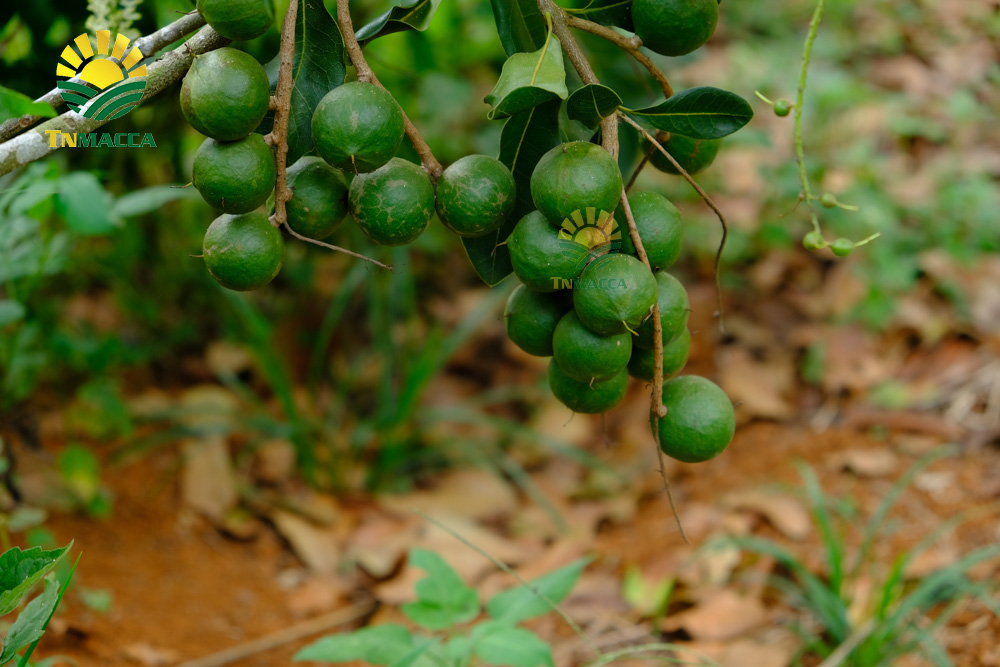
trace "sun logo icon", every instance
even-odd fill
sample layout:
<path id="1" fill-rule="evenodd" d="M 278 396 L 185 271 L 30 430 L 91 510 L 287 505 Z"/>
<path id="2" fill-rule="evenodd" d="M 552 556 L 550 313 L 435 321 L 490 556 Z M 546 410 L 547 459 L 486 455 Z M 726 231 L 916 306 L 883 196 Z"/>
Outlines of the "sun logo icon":
<path id="1" fill-rule="evenodd" d="M 563 253 L 570 255 L 577 259 L 581 270 L 594 259 L 622 249 L 621 232 L 611 213 L 591 207 L 585 209 L 575 211 L 563 221 L 558 237 L 562 241 Z"/>
<path id="2" fill-rule="evenodd" d="M 111 47 L 111 30 L 100 30 L 92 37 L 86 34 L 78 35 L 62 52 L 56 68 L 56 75 L 67 79 L 56 82 L 63 98 L 71 109 L 87 118 L 104 121 L 123 116 L 136 106 L 141 99 L 146 86 L 147 69 L 145 64 L 140 64 L 144 57 L 140 50 L 124 34 L 117 34 Z"/>

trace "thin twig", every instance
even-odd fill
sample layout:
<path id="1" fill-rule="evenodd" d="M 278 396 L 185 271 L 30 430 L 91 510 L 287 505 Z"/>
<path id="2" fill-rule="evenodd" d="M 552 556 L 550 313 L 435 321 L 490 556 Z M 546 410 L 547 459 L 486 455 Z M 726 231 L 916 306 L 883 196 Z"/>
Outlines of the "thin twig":
<path id="1" fill-rule="evenodd" d="M 631 189 L 641 172 L 649 162 L 656 149 L 651 144 L 650 146 L 637 166 L 625 187 L 626 194 Z"/>
<path id="2" fill-rule="evenodd" d="M 376 608 L 376 602 L 368 601 L 352 605 L 345 609 L 340 609 L 302 622 L 276 632 L 218 652 L 210 655 L 183 663 L 176 667 L 220 667 L 244 660 L 250 657 L 360 619 L 372 613 Z"/>
<path id="3" fill-rule="evenodd" d="M 566 24 L 571 27 L 585 31 L 600 37 L 614 44 L 625 51 L 644 67 L 660 86 L 665 96 L 669 98 L 675 93 L 667 77 L 646 54 L 641 51 L 642 41 L 638 36 L 627 37 L 610 28 L 601 25 L 597 23 L 572 16 L 566 16 Z"/>
<path id="4" fill-rule="evenodd" d="M 722 237 L 716 253 L 714 265 L 716 299 L 717 303 L 717 313 L 720 333 L 724 333 L 724 315 L 720 277 L 722 256 L 728 237 L 728 225 L 724 215 L 709 195 L 660 143 L 657 139 L 652 136 L 648 131 L 627 115 L 619 110 L 616 115 L 637 130 L 664 156 L 668 159 L 671 163 L 695 190 L 716 215 L 719 220 L 722 230 Z"/>
<path id="5" fill-rule="evenodd" d="M 491 554 L 447 526 L 416 508 L 410 508 L 414 513 L 436 526 L 492 562 L 498 568 L 515 579 L 534 594 L 559 615 L 574 632 L 599 659 L 603 654 L 600 649 L 572 617 L 556 603 L 552 600 L 535 585 L 528 581 L 507 565 Z"/>
<path id="6" fill-rule="evenodd" d="M 295 231 L 286 221 L 284 227 L 291 235 L 300 240 L 309 243 L 351 256 L 371 263 L 382 268 L 392 271 L 392 267 L 367 256 L 348 249 L 304 236 Z"/>
<path id="7" fill-rule="evenodd" d="M 61 133 L 88 134 L 110 121 L 87 118 L 73 112 L 66 112 L 26 131 L 0 145 L 0 176 L 32 162 L 45 158 L 63 147 L 58 138 Z M 140 104 L 144 103 L 181 79 L 188 70 L 195 56 L 226 46 L 231 42 L 217 33 L 210 26 L 205 26 L 185 43 L 167 53 L 148 67 L 145 88 Z"/>
<path id="8" fill-rule="evenodd" d="M 337 18 L 349 57 L 356 70 L 358 80 L 369 83 L 385 88 L 367 62 L 355 35 L 349 7 L 349 0 L 337 0 Z M 421 160 L 421 165 L 433 181 L 437 180 L 443 171 L 443 167 L 433 154 L 430 148 L 404 110 L 401 109 L 405 132 Z"/>
<path id="9" fill-rule="evenodd" d="M 367 256 L 350 250 L 301 235 L 288 224 L 286 205 L 293 193 L 287 185 L 287 159 L 288 145 L 287 138 L 290 114 L 295 43 L 295 32 L 298 4 L 297 0 L 293 0 L 289 4 L 282 28 L 279 56 L 279 70 L 275 94 L 271 99 L 271 106 L 275 111 L 273 130 L 264 138 L 275 148 L 277 172 L 275 191 L 275 212 L 271 219 L 272 225 L 278 228 L 283 226 L 293 236 L 299 240 L 358 258 L 391 271 L 392 267 Z"/>
<path id="10" fill-rule="evenodd" d="M 196 12 L 169 24 L 149 35 L 141 37 L 134 41 L 135 46 L 145 58 L 150 58 L 163 48 L 192 33 L 205 25 L 205 20 Z M 0 125 L 0 142 L 4 142 L 23 132 L 33 125 L 47 117 L 28 114 L 20 117 L 9 119 Z M 60 88 L 55 88 L 33 101 L 49 104 L 53 109 L 57 109 L 64 104 Z"/>
<path id="11" fill-rule="evenodd" d="M 275 94 L 273 98 L 275 109 L 273 128 L 269 135 L 270 143 L 275 149 L 277 171 L 275 193 L 275 212 L 271 223 L 276 227 L 287 224 L 286 203 L 293 193 L 287 186 L 287 162 L 288 144 L 287 139 L 293 83 L 293 71 L 295 44 L 295 32 L 298 4 L 298 0 L 292 0 L 289 5 L 283 22 L 279 55 L 279 68 Z"/>
<path id="12" fill-rule="evenodd" d="M 808 74 L 813 46 L 823 14 L 826 0 L 819 0 L 810 23 L 803 50 L 796 102 L 794 109 L 794 131 L 793 135 L 795 151 L 802 191 L 802 197 L 810 211 L 813 229 L 816 233 L 821 233 L 819 221 L 812 203 L 813 198 L 806 169 L 802 136 L 802 119 Z"/>
<path id="13" fill-rule="evenodd" d="M 663 356 L 662 323 L 660 317 L 660 309 L 657 301 L 652 308 L 654 353 L 654 371 L 650 401 L 650 408 L 654 446 L 659 461 L 659 470 L 673 515 L 680 534 L 685 542 L 689 543 L 673 498 L 665 467 L 665 458 L 660 445 L 659 430 L 659 420 L 666 416 L 667 411 L 662 400 L 663 376 Z M 629 232 L 640 259 L 647 268 L 652 269 L 639 234 L 625 189 L 623 189 L 621 201 Z"/>
<path id="14" fill-rule="evenodd" d="M 550 0 L 537 0 L 540 11 L 544 14 L 548 14 L 552 20 L 552 29 L 564 52 L 579 75 L 584 84 L 596 84 L 600 83 L 594 71 L 582 50 L 567 26 L 567 14 Z M 618 123 L 613 114 L 602 120 L 601 124 L 602 136 L 602 145 L 617 161 L 619 150 Z"/>
<path id="15" fill-rule="evenodd" d="M 652 308 L 654 347 L 654 376 L 651 394 L 651 413 L 655 448 L 660 462 L 660 473 L 678 528 L 686 543 L 687 538 L 673 500 L 665 469 L 663 454 L 659 446 L 658 429 L 659 421 L 666 413 L 662 400 L 663 355 L 662 326 L 658 302 Z M 552 17 L 553 31 L 567 56 L 585 84 L 599 84 L 599 81 L 581 48 L 567 27 L 568 15 L 550 0 L 538 0 L 539 9 Z M 647 268 L 652 269 L 633 216 L 624 186 L 621 201 L 631 239 L 640 259 Z M 602 120 L 602 146 L 617 159 L 619 146 L 618 139 L 618 112 Z"/>

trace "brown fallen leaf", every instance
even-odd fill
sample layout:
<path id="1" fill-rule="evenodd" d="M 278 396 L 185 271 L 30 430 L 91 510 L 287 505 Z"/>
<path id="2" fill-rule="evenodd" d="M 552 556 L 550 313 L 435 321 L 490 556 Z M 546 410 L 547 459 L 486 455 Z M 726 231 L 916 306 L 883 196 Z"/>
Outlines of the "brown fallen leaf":
<path id="1" fill-rule="evenodd" d="M 378 500 L 382 507 L 400 514 L 410 514 L 413 508 L 431 516 L 440 512 L 470 520 L 485 520 L 506 515 L 516 509 L 518 502 L 516 494 L 510 484 L 491 472 L 469 468 L 450 473 L 440 478 L 433 489 L 406 494 L 388 495 Z"/>
<path id="2" fill-rule="evenodd" d="M 348 540 L 346 555 L 353 560 L 372 577 L 378 580 L 388 577 L 396 568 L 405 556 L 408 546 L 415 541 L 415 535 L 418 530 L 419 518 L 415 516 L 411 518 L 392 518 L 372 511 L 362 516 L 358 528 Z"/>
<path id="3" fill-rule="evenodd" d="M 122 650 L 125 657 L 131 661 L 147 667 L 160 667 L 176 663 L 179 659 L 179 654 L 173 650 L 155 646 L 146 642 L 138 642 L 124 646 Z"/>
<path id="4" fill-rule="evenodd" d="M 794 363 L 789 355 L 777 355 L 764 361 L 755 360 L 745 348 L 733 346 L 729 346 L 719 351 L 720 384 L 745 415 L 779 420 L 791 418 L 796 412 L 788 397 L 794 384 L 795 378 Z"/>
<path id="5" fill-rule="evenodd" d="M 811 522 L 809 514 L 799 501 L 791 496 L 765 493 L 760 491 L 748 491 L 731 494 L 724 499 L 724 505 L 734 509 L 742 509 L 756 512 L 761 515 L 786 537 L 798 541 L 802 541 L 808 537 L 811 531 Z"/>
<path id="6" fill-rule="evenodd" d="M 213 374 L 220 376 L 229 374 L 233 375 L 238 374 L 252 367 L 252 359 L 245 345 L 226 341 L 215 341 L 208 345 L 205 355 L 206 364 Z"/>
<path id="7" fill-rule="evenodd" d="M 217 523 L 223 522 L 226 516 L 235 506 L 238 500 L 237 483 L 226 441 L 222 436 L 208 436 L 203 438 L 185 440 L 182 445 L 184 463 L 181 478 L 181 495 L 184 503 Z"/>
<path id="8" fill-rule="evenodd" d="M 329 576 L 320 576 L 311 578 L 289 594 L 287 603 L 290 612 L 296 616 L 309 616 L 333 609 L 346 597 L 349 591 L 346 585 L 340 578 Z"/>
<path id="9" fill-rule="evenodd" d="M 787 667 L 791 664 L 796 651 L 796 645 L 792 642 L 773 642 L 765 643 L 758 640 L 742 639 L 727 645 L 718 660 L 723 667 Z"/>
<path id="10" fill-rule="evenodd" d="M 496 569 L 492 562 L 441 528 L 428 522 L 420 524 L 415 540 L 410 541 L 409 548 L 423 548 L 436 552 L 450 564 L 468 585 L 475 586 L 488 573 Z M 538 557 L 542 550 L 540 542 L 529 540 L 509 540 L 461 516 L 437 513 L 432 517 L 468 541 L 506 564 L 514 566 Z M 375 597 L 386 604 L 400 604 L 414 599 L 414 585 L 427 574 L 407 563 L 398 576 L 377 586 L 375 590 Z"/>
<path id="11" fill-rule="evenodd" d="M 683 629 L 695 640 L 723 641 L 740 636 L 762 625 L 766 619 L 766 609 L 759 599 L 746 597 L 728 589 L 721 589 L 703 598 L 695 607 L 664 619 L 662 627 L 665 631 L 672 632 Z"/>
<path id="12" fill-rule="evenodd" d="M 847 470 L 863 477 L 885 477 L 895 472 L 899 464 L 898 457 L 891 449 L 882 447 L 875 449 L 849 449 L 833 453 L 829 458 L 832 467 L 841 470 Z"/>
<path id="13" fill-rule="evenodd" d="M 261 482 L 273 484 L 279 484 L 288 480 L 294 474 L 296 461 L 296 454 L 294 446 L 288 441 L 284 439 L 274 439 L 264 443 L 255 451 L 256 475 Z"/>
<path id="14" fill-rule="evenodd" d="M 278 531 L 288 542 L 294 552 L 312 572 L 322 575 L 332 575 L 336 573 L 340 557 L 340 551 L 331 528 L 320 527 L 296 514 L 280 510 L 274 510 L 268 515 Z"/>

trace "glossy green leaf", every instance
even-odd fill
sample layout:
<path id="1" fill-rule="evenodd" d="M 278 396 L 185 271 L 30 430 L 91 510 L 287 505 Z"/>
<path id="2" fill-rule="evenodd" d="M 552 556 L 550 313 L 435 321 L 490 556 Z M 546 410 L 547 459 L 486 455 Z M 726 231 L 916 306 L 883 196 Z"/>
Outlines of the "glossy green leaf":
<path id="1" fill-rule="evenodd" d="M 28 603 L 11 626 L 4 638 L 2 652 L 0 652 L 0 665 L 6 664 L 18 656 L 20 650 L 38 641 L 44 633 L 50 618 L 58 602 L 60 586 L 57 582 L 51 579 L 46 579 L 43 593 Z"/>
<path id="2" fill-rule="evenodd" d="M 24 318 L 26 311 L 24 305 L 17 301 L 9 299 L 0 299 L 0 327 L 16 322 Z"/>
<path id="3" fill-rule="evenodd" d="M 55 565 L 72 546 L 72 542 L 64 548 L 47 551 L 35 547 L 23 551 L 16 546 L 0 555 L 0 616 L 9 613 L 17 607 L 33 586 L 39 582 Z"/>
<path id="4" fill-rule="evenodd" d="M 510 57 L 504 65 L 499 80 L 491 93 L 484 100 L 493 107 L 487 116 L 491 119 L 502 119 L 527 110 L 554 99 L 566 99 L 568 92 L 562 52 L 557 39 L 553 35 L 539 50 L 529 53 L 517 53 Z"/>
<path id="5" fill-rule="evenodd" d="M 423 549 L 412 549 L 409 558 L 410 564 L 427 572 L 428 576 L 418 581 L 415 587 L 418 598 L 416 602 L 403 605 L 402 611 L 414 623 L 431 630 L 439 630 L 472 620 L 479 614 L 480 608 L 478 594 L 475 589 L 468 587 L 446 561 L 436 553 Z"/>
<path id="6" fill-rule="evenodd" d="M 566 108 L 569 119 L 578 121 L 590 128 L 596 128 L 603 119 L 615 113 L 622 104 L 622 100 L 614 91 L 607 87 L 599 84 L 588 84 L 574 91 L 568 98 Z"/>
<path id="7" fill-rule="evenodd" d="M 319 101 L 331 90 L 341 85 L 345 81 L 346 71 L 344 63 L 345 49 L 343 39 L 337 24 L 322 2 L 300 0 L 296 17 L 294 58 L 293 63 L 293 84 L 289 118 L 287 163 L 291 164 L 312 149 L 311 122 L 312 115 Z M 265 66 L 273 94 L 276 89 L 279 55 Z M 267 133 L 273 125 L 273 112 L 269 112 L 257 131 Z"/>
<path id="8" fill-rule="evenodd" d="M 28 114 L 43 117 L 54 117 L 57 113 L 52 106 L 43 102 L 36 102 L 27 96 L 14 90 L 0 86 L 0 122 L 19 117 Z"/>
<path id="9" fill-rule="evenodd" d="M 549 604 L 537 594 L 541 592 L 551 603 L 558 604 L 570 593 L 585 566 L 590 562 L 591 558 L 582 558 L 530 582 L 535 591 L 523 585 L 498 593 L 486 603 L 487 611 L 493 618 L 516 623 L 544 614 L 552 610 Z"/>
<path id="10" fill-rule="evenodd" d="M 491 665 L 502 665 L 510 667 L 555 667 L 550 646 L 538 636 L 525 629 L 494 622 L 480 625 L 474 638 L 473 653 L 485 663 Z"/>
<path id="11" fill-rule="evenodd" d="M 194 187 L 185 187 L 165 185 L 156 185 L 129 192 L 116 199 L 111 207 L 111 217 L 116 218 L 128 218 L 157 211 L 169 202 L 181 199 L 192 198 L 196 199 L 199 195 Z"/>
<path id="12" fill-rule="evenodd" d="M 712 87 L 698 87 L 679 92 L 658 105 L 640 110 L 622 109 L 633 119 L 649 127 L 701 140 L 717 139 L 730 135 L 745 126 L 753 117 L 752 108 L 743 98 L 733 93 Z"/>
<path id="13" fill-rule="evenodd" d="M 345 662 L 355 660 L 363 661 L 377 665 L 390 665 L 403 658 L 414 648 L 413 636 L 404 626 L 392 623 L 366 627 L 352 632 L 326 636 L 298 651 L 294 657 L 295 661 Z"/>
<path id="14" fill-rule="evenodd" d="M 511 215 L 497 231 L 482 237 L 462 239 L 469 258 L 477 274 L 489 285 L 496 285 L 512 272 L 509 252 L 503 244 L 520 218 L 535 208 L 530 193 L 530 177 L 536 165 L 544 153 L 559 144 L 558 117 L 561 102 L 557 99 L 510 117 L 506 122 L 501 133 L 499 160 L 510 168 L 515 180 L 517 200 Z"/>
<path id="15" fill-rule="evenodd" d="M 117 226 L 110 216 L 107 194 L 100 182 L 92 173 L 78 170 L 59 179 L 56 209 L 64 219 L 68 228 L 74 232 L 85 236 L 106 234 L 116 230 Z"/>
<path id="16" fill-rule="evenodd" d="M 545 20 L 539 10 L 536 0 L 491 0 L 497 31 L 506 54 L 510 56 L 519 52 L 529 52 L 539 50 L 546 42 L 547 29 Z"/>
<path id="17" fill-rule="evenodd" d="M 404 0 L 356 31 L 356 37 L 362 46 L 374 39 L 386 35 L 407 30 L 423 31 L 428 28 L 442 0 Z"/>

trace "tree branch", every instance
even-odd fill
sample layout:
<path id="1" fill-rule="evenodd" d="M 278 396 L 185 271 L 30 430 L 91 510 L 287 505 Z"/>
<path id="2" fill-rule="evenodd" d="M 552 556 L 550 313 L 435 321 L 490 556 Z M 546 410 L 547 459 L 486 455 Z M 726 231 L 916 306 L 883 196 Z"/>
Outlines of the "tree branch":
<path id="1" fill-rule="evenodd" d="M 148 35 L 135 40 L 135 45 L 145 58 L 150 58 L 163 48 L 188 35 L 205 25 L 205 20 L 196 11 Z M 0 142 L 4 142 L 21 133 L 36 123 L 47 118 L 29 114 L 16 118 L 9 119 L 0 126 Z M 56 109 L 64 104 L 60 89 L 55 88 L 34 101 L 38 103 L 46 103 Z"/>
<path id="2" fill-rule="evenodd" d="M 661 143 L 644 128 L 626 114 L 619 111 L 615 114 L 637 130 L 645 138 L 650 142 L 652 146 L 668 159 L 671 163 L 696 191 L 705 202 L 713 211 L 719 220 L 722 230 L 722 237 L 716 254 L 714 266 L 717 307 L 720 332 L 724 334 L 724 324 L 720 277 L 722 256 L 728 236 L 728 224 L 722 212 L 711 198 L 692 177 L 675 159 L 670 153 L 665 150 Z"/>
<path id="3" fill-rule="evenodd" d="M 276 169 L 275 204 L 275 213 L 271 223 L 276 227 L 287 224 L 286 203 L 293 193 L 287 186 L 287 160 L 288 146 L 287 139 L 293 82 L 293 71 L 295 43 L 295 29 L 298 6 L 298 0 L 292 0 L 288 6 L 282 28 L 279 55 L 279 67 L 275 95 L 272 99 L 275 112 L 272 130 L 266 138 L 275 149 Z"/>
<path id="4" fill-rule="evenodd" d="M 584 84 L 600 84 L 599 80 L 582 50 L 567 26 L 567 14 L 550 0 L 537 0 L 540 11 L 551 16 L 553 32 L 560 43 L 564 52 L 579 75 Z M 602 145 L 617 161 L 619 150 L 618 125 L 617 120 L 613 115 L 603 119 L 601 123 L 602 137 Z"/>
<path id="5" fill-rule="evenodd" d="M 337 19 L 351 62 L 354 66 L 357 73 L 358 80 L 369 83 L 385 88 L 367 62 L 355 35 L 349 7 L 349 0 L 337 0 Z M 405 132 L 421 160 L 421 165 L 433 181 L 437 180 L 443 171 L 443 167 L 433 154 L 430 148 L 404 110 L 400 107 L 403 116 Z"/>
<path id="6" fill-rule="evenodd" d="M 331 244 L 307 237 L 298 233 L 288 224 L 286 203 L 294 194 L 287 184 L 287 155 L 288 149 L 287 136 L 289 127 L 295 45 L 295 30 L 299 0 L 292 0 L 289 4 L 282 26 L 279 56 L 279 68 L 276 89 L 270 105 L 275 112 L 273 129 L 265 138 L 275 150 L 276 156 L 275 214 L 269 219 L 274 227 L 283 227 L 293 236 L 299 240 L 364 260 L 390 271 L 392 267 L 359 253 Z"/>
<path id="7" fill-rule="evenodd" d="M 687 538 L 673 500 L 668 479 L 666 475 L 664 456 L 659 444 L 659 420 L 667 413 L 662 401 L 663 369 L 663 352 L 662 329 L 658 301 L 652 308 L 654 348 L 654 373 L 650 401 L 650 410 L 654 443 L 659 462 L 661 477 L 681 536 L 687 543 Z M 567 14 L 550 0 L 538 0 L 539 9 L 552 17 L 552 29 L 567 56 L 585 84 L 600 84 L 584 53 L 567 27 Z M 652 270 L 628 200 L 626 188 L 623 186 L 620 198 L 630 236 L 639 258 L 648 269 Z M 602 120 L 602 145 L 617 160 L 619 146 L 618 141 L 618 112 Z"/>
<path id="8" fill-rule="evenodd" d="M 46 135 L 46 132 L 55 132 L 87 134 L 106 124 L 110 120 L 98 120 L 86 118 L 72 111 L 67 111 L 0 145 L 0 176 L 30 163 L 48 156 L 61 148 L 60 142 L 56 141 L 55 135 Z M 167 53 L 148 67 L 147 84 L 140 104 L 145 102 L 182 78 L 189 68 L 195 56 L 217 49 L 231 42 L 206 25 L 187 42 Z"/>
<path id="9" fill-rule="evenodd" d="M 667 77 L 646 54 L 641 51 L 642 41 L 638 36 L 627 37 L 612 29 L 590 21 L 571 16 L 567 16 L 566 21 L 567 25 L 598 36 L 614 44 L 627 52 L 648 71 L 660 86 L 667 98 L 671 97 L 675 93 Z"/>

